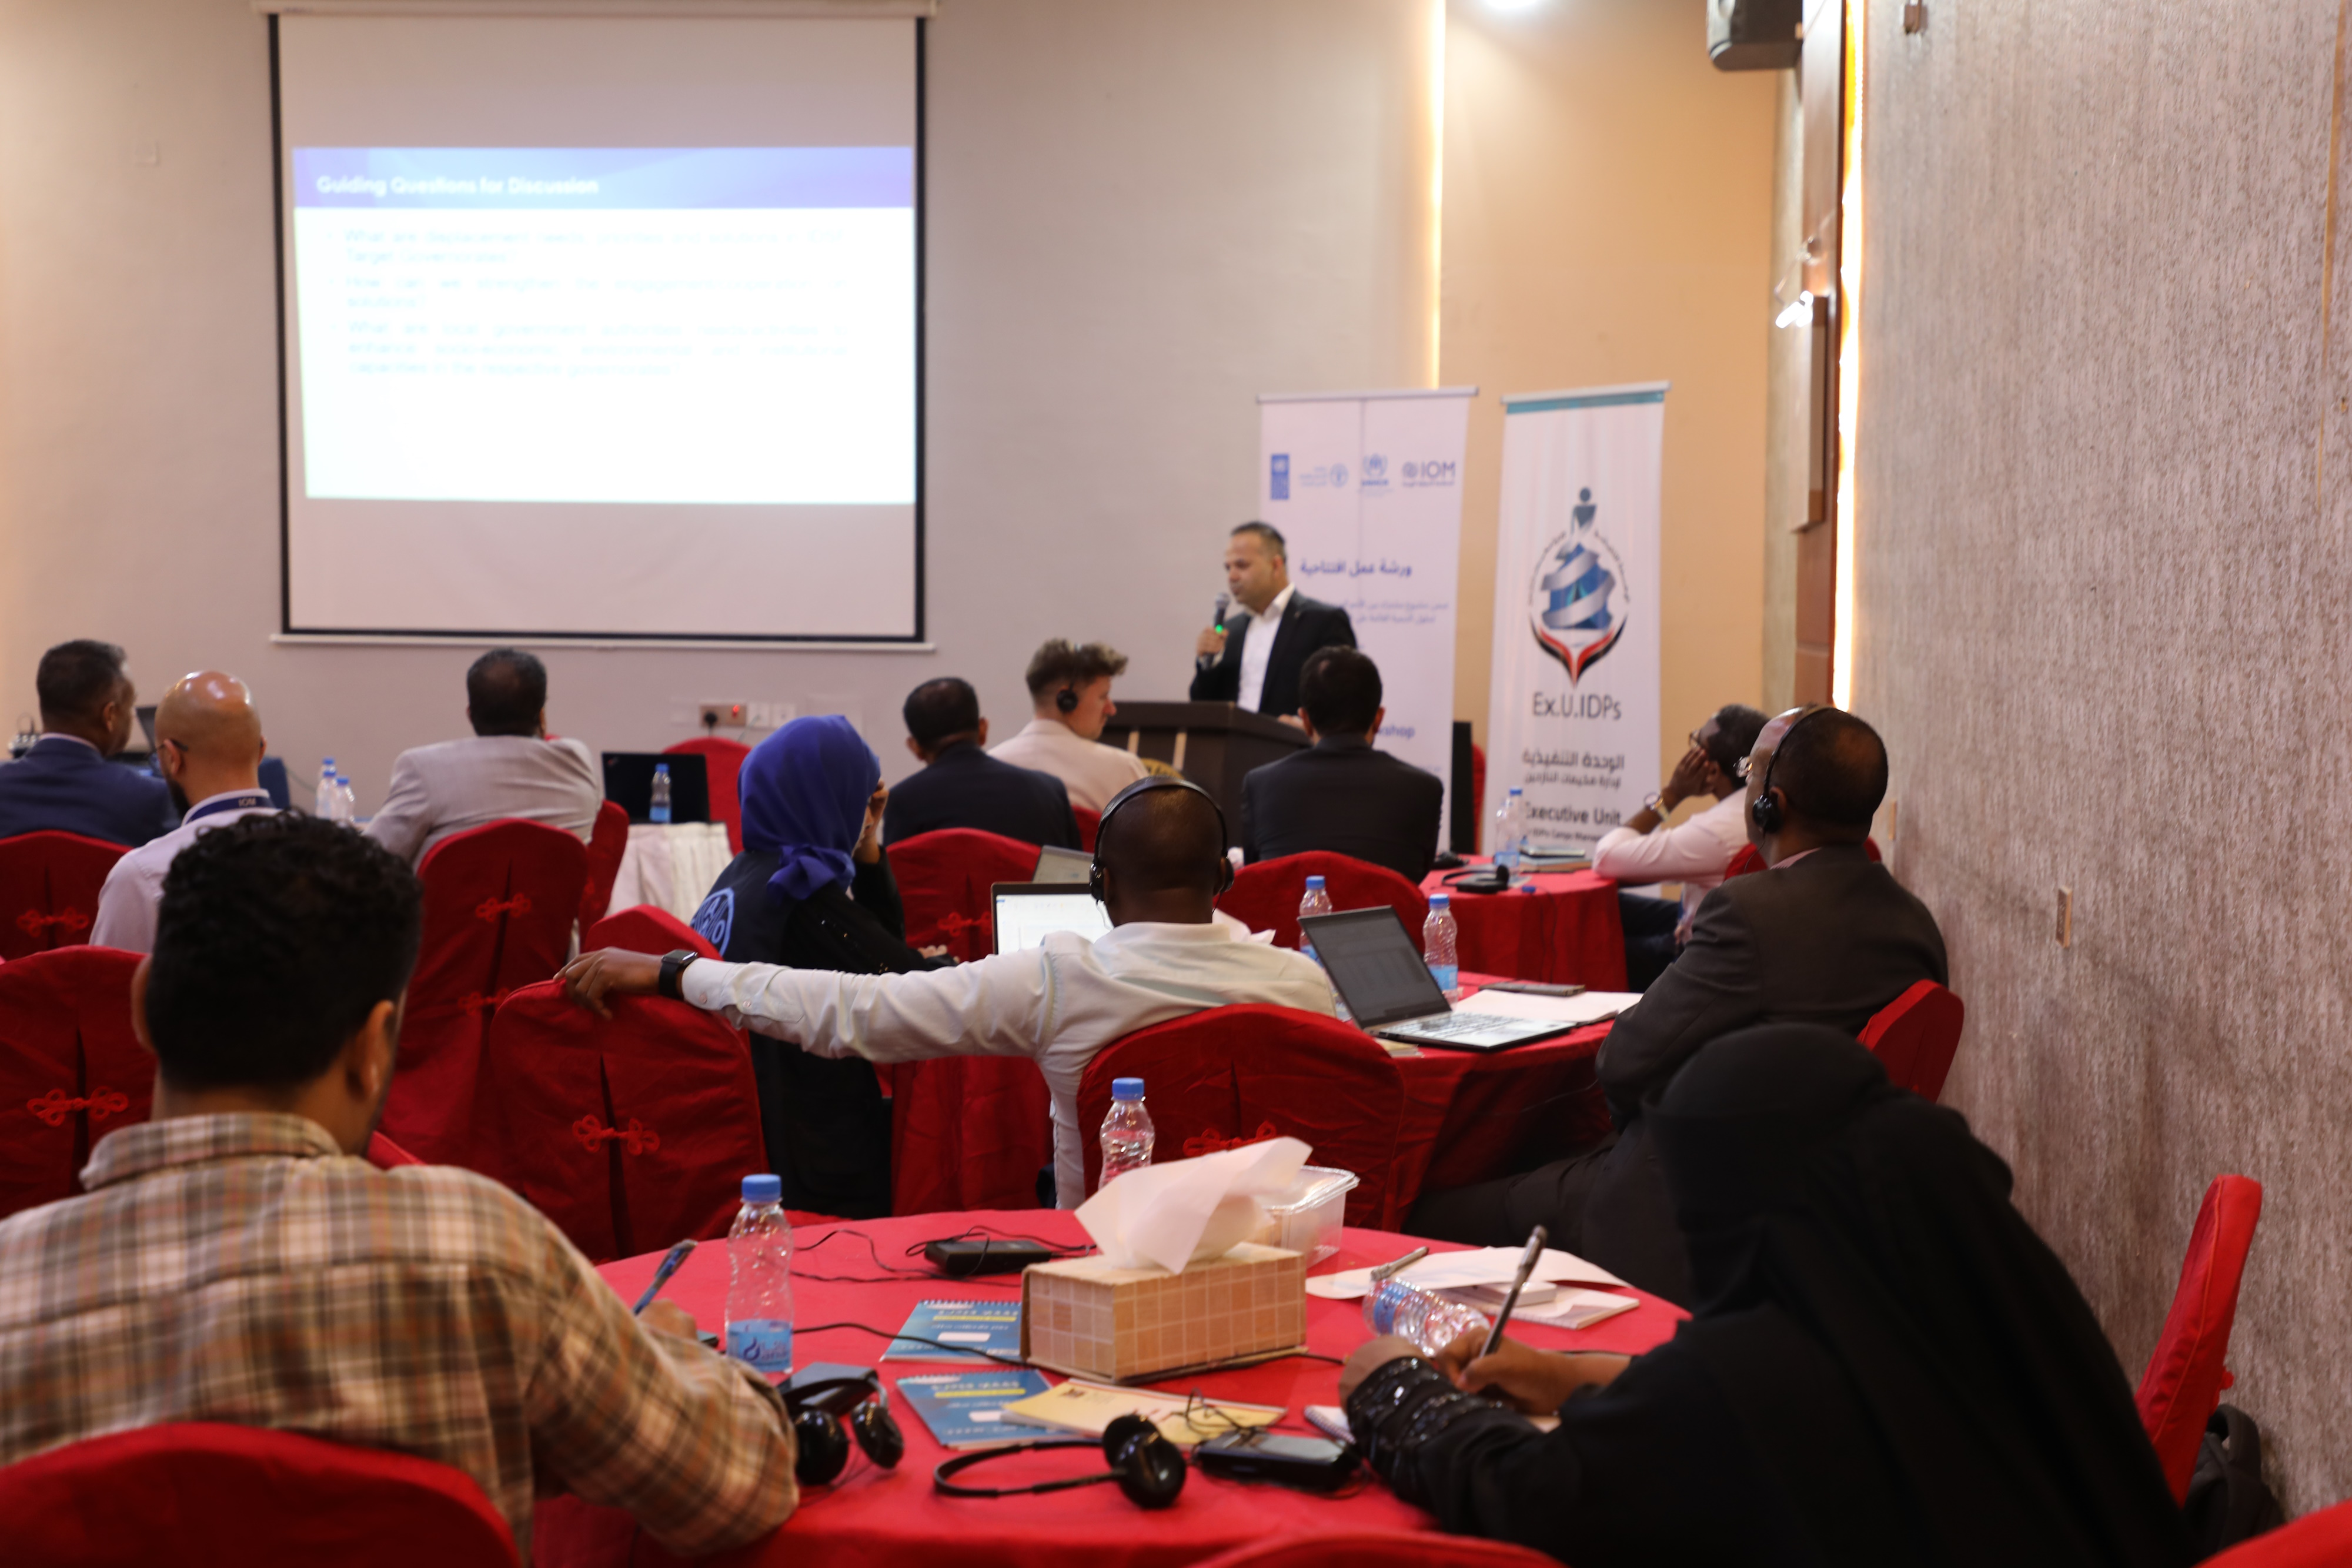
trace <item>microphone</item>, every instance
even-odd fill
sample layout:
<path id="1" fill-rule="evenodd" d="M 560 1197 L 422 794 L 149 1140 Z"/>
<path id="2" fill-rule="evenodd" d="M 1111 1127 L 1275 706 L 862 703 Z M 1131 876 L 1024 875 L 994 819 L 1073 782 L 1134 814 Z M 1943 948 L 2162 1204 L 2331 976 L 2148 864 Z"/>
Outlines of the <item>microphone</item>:
<path id="1" fill-rule="evenodd" d="M 1219 632 L 1223 632 L 1225 617 L 1231 602 L 1231 594 L 1221 592 L 1216 595 L 1212 621 L 1213 627 Z M 1201 655 L 1196 662 L 1200 668 L 1206 669 L 1214 662 L 1215 655 Z"/>

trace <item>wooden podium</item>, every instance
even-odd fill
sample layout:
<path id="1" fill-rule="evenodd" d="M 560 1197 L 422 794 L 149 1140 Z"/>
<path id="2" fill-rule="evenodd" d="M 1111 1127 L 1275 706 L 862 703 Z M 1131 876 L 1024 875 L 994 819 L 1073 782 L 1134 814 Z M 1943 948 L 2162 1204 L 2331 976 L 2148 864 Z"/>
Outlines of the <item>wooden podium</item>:
<path id="1" fill-rule="evenodd" d="M 1148 759 L 1165 763 L 1207 790 L 1223 810 L 1231 846 L 1240 843 L 1243 778 L 1249 770 L 1308 747 L 1310 742 L 1299 728 L 1226 702 L 1122 702 L 1103 732 L 1101 741 Z"/>

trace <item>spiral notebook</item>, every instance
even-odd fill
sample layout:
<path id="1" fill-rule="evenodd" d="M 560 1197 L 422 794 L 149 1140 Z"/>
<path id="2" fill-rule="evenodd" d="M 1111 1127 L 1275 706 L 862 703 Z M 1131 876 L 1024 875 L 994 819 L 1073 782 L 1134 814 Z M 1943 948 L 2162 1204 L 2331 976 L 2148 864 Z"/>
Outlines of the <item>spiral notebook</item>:
<path id="1" fill-rule="evenodd" d="M 1020 1360 L 1020 1301 L 939 1300 L 919 1302 L 880 1359 L 968 1362 L 996 1354 L 1016 1362 Z"/>

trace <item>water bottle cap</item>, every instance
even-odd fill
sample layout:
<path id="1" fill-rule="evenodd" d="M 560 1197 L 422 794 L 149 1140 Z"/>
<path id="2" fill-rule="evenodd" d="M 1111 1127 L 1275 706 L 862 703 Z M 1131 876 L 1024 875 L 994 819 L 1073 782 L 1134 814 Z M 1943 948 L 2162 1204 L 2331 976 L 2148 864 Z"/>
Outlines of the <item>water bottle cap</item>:
<path id="1" fill-rule="evenodd" d="M 337 784 L 342 786 L 348 786 L 350 782 L 349 776 L 338 774 L 336 779 Z"/>
<path id="2" fill-rule="evenodd" d="M 768 1204 L 781 1202 L 782 1190 L 780 1176 L 772 1174 L 761 1174 L 744 1176 L 741 1183 L 741 1195 L 747 1204 Z"/>
<path id="3" fill-rule="evenodd" d="M 667 763 L 656 763 L 655 772 L 658 775 L 667 777 L 669 769 Z"/>
<path id="4" fill-rule="evenodd" d="M 1444 893 L 1437 893 L 1431 895 L 1430 904 L 1433 910 L 1444 910 L 1450 908 L 1450 894 Z"/>
<path id="5" fill-rule="evenodd" d="M 1129 1101 L 1143 1099 L 1145 1092 L 1145 1085 L 1142 1078 L 1129 1077 L 1114 1079 L 1113 1096 L 1115 1100 Z"/>
<path id="6" fill-rule="evenodd" d="M 1306 885 L 1308 891 L 1319 891 L 1324 889 L 1326 885 L 1326 878 L 1321 875 L 1308 875 L 1306 880 Z"/>
<path id="7" fill-rule="evenodd" d="M 1509 787 L 1507 794 L 1514 797 L 1520 796 L 1524 793 L 1521 787 Z"/>
<path id="8" fill-rule="evenodd" d="M 334 765 L 334 760 L 331 757 L 322 758 L 322 766 L 324 769 L 331 771 Z"/>

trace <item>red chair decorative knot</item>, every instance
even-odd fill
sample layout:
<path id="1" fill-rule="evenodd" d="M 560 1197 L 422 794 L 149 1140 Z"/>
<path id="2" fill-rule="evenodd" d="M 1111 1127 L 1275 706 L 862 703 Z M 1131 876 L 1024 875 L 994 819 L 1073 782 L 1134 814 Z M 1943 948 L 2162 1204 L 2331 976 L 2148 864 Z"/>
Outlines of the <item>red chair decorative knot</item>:
<path id="1" fill-rule="evenodd" d="M 609 1127 L 603 1124 L 593 1113 L 582 1116 L 572 1125 L 572 1132 L 583 1146 L 593 1152 L 608 1142 L 619 1141 L 628 1155 L 640 1155 L 658 1151 L 661 1143 L 656 1132 L 645 1126 L 633 1116 L 625 1128 Z"/>
<path id="2" fill-rule="evenodd" d="M 491 993 L 469 992 L 460 998 L 457 1005 L 458 1009 L 470 1015 L 493 1011 L 520 988 L 505 988 Z"/>
<path id="3" fill-rule="evenodd" d="M 1262 1121 L 1255 1134 L 1245 1136 L 1237 1134 L 1230 1139 L 1224 1138 L 1213 1128 L 1206 1128 L 1197 1136 L 1185 1140 L 1182 1147 L 1185 1155 L 1190 1158 L 1272 1140 L 1282 1135 L 1271 1121 Z"/>
<path id="4" fill-rule="evenodd" d="M 990 923 L 984 919 L 969 917 L 959 913 L 951 912 L 941 916 L 939 921 L 938 928 L 941 933 L 950 935 L 968 930 L 985 929 Z"/>
<path id="5" fill-rule="evenodd" d="M 503 900 L 494 898 L 486 900 L 476 907 L 474 912 L 477 917 L 486 922 L 494 922 L 500 914 L 507 913 L 517 915 L 528 914 L 533 905 L 528 894 L 518 894 L 509 898 Z"/>
<path id="6" fill-rule="evenodd" d="M 88 929 L 91 923 L 90 918 L 68 905 L 53 914 L 45 914 L 36 909 L 27 909 L 18 916 L 16 925 L 29 936 L 38 938 L 47 930 L 60 929 L 68 932 L 78 932 Z"/>
<path id="7" fill-rule="evenodd" d="M 52 1088 L 44 1095 L 27 1102 L 27 1108 L 43 1123 L 52 1127 L 62 1126 L 71 1113 L 79 1110 L 89 1110 L 92 1121 L 103 1120 L 107 1116 L 127 1112 L 131 1106 L 130 1099 L 122 1092 L 100 1086 L 87 1097 L 68 1097 L 62 1090 Z"/>

